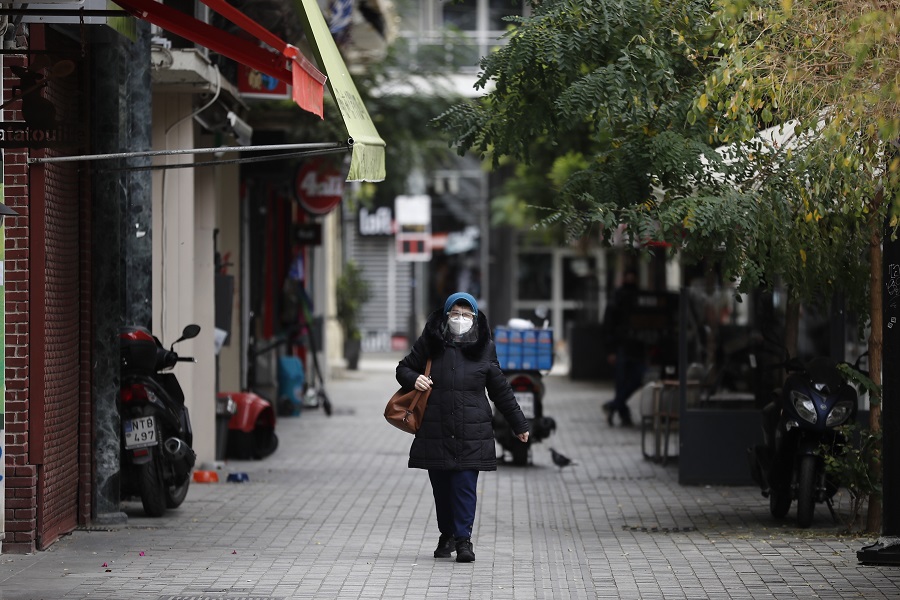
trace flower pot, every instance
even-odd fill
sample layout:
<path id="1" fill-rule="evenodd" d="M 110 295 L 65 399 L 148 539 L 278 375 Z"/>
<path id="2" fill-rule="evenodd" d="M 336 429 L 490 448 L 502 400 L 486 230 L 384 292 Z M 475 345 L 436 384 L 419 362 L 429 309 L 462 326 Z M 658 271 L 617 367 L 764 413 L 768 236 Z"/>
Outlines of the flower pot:
<path id="1" fill-rule="evenodd" d="M 347 367 L 350 370 L 358 370 L 358 365 L 361 352 L 361 340 L 345 340 L 344 345 L 344 357 L 346 361 Z"/>

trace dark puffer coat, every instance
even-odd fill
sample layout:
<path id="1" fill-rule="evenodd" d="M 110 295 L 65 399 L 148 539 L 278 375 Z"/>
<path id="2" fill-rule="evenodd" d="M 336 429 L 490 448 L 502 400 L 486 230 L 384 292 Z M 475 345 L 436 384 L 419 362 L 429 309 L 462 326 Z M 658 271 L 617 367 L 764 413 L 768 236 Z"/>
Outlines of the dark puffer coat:
<path id="1" fill-rule="evenodd" d="M 517 434 L 529 431 L 528 422 L 516 401 L 512 389 L 500 368 L 487 319 L 480 311 L 477 316 L 478 338 L 476 342 L 460 345 L 445 341 L 442 331 L 446 316 L 439 310 L 431 314 L 422 333 L 409 353 L 397 366 L 396 377 L 402 388 L 413 389 L 418 376 L 425 372 L 427 359 L 431 357 L 433 386 L 421 426 L 410 448 L 409 468 L 496 471 L 497 463 L 492 423 L 492 409 L 484 390 Z"/>

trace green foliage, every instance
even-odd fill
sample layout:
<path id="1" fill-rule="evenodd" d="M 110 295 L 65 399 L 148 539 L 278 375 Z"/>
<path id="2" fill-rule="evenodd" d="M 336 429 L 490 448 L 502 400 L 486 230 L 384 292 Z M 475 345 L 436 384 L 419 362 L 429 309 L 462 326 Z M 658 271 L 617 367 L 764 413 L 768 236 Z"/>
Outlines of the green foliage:
<path id="1" fill-rule="evenodd" d="M 869 238 L 880 231 L 892 199 L 900 198 L 900 171 L 893 145 L 900 134 L 900 10 L 859 0 L 835 0 L 824 3 L 811 0 L 738 0 L 719 3 L 711 19 L 721 31 L 720 41 L 709 58 L 716 61 L 694 105 L 692 120 L 712 122 L 715 141 L 734 145 L 734 158 L 756 174 L 746 180 L 756 191 L 766 211 L 784 204 L 791 224 L 791 236 L 772 239 L 768 247 L 774 253 L 763 265 L 767 272 L 780 275 L 790 285 L 794 296 L 808 301 L 836 291 L 847 297 L 851 309 L 859 314 L 869 313 L 868 264 Z M 787 137 L 763 152 L 747 142 L 770 123 L 786 123 Z"/>
<path id="2" fill-rule="evenodd" d="M 882 392 L 881 386 L 875 384 L 868 375 L 847 364 L 842 363 L 837 366 L 846 381 L 857 389 L 868 394 L 870 404 L 874 406 L 881 404 Z"/>
<path id="3" fill-rule="evenodd" d="M 361 268 L 353 261 L 348 261 L 344 265 L 342 274 L 337 278 L 336 285 L 337 318 L 344 332 L 345 338 L 349 340 L 358 340 L 362 338 L 358 325 L 359 314 L 363 306 L 370 298 L 369 283 L 364 279 Z"/>
<path id="4" fill-rule="evenodd" d="M 878 467 L 880 463 L 881 433 L 861 428 L 854 422 L 841 427 L 840 431 L 846 441 L 836 448 L 825 446 L 821 449 L 825 460 L 826 476 L 847 488 L 850 495 L 850 516 L 846 524 L 849 531 L 858 520 L 861 509 L 867 498 L 873 495 L 880 496 L 882 492 L 882 486 L 880 472 Z"/>
<path id="5" fill-rule="evenodd" d="M 812 1 L 746 0 L 656 2 L 652 0 L 552 0 L 533 3 L 531 16 L 514 20 L 518 25 L 507 34 L 508 44 L 483 59 L 479 85 L 491 91 L 481 100 L 455 104 L 434 122 L 451 135 L 458 151 L 488 156 L 496 167 L 511 158 L 524 166 L 504 189 L 505 207 L 526 205 L 542 224 L 577 238 L 593 232 L 609 243 L 612 231 L 625 231 L 626 243 L 642 244 L 650 239 L 665 239 L 688 260 L 717 257 L 724 277 L 739 282 L 742 291 L 784 283 L 795 300 L 815 304 L 841 294 L 856 314 L 868 314 L 868 239 L 884 221 L 887 204 L 879 200 L 900 198 L 900 162 L 889 143 L 900 135 L 900 12 L 857 0 Z M 760 130 L 784 122 L 777 140 L 761 138 Z"/>
<path id="6" fill-rule="evenodd" d="M 528 184 L 511 182 L 504 192 L 524 201 L 545 226 L 562 229 L 569 238 L 580 238 L 591 232 L 611 232 L 626 223 L 628 236 L 639 243 L 658 236 L 655 211 L 661 198 L 654 191 L 665 189 L 666 198 L 686 195 L 700 186 L 722 187 L 711 175 L 710 163 L 720 161 L 710 146 L 706 122 L 687 121 L 695 97 L 703 82 L 703 59 L 714 36 L 706 23 L 710 13 L 709 2 L 682 0 L 665 4 L 647 0 L 583 2 L 567 0 L 533 3 L 531 16 L 515 20 L 519 25 L 509 32 L 507 44 L 483 59 L 479 86 L 494 86 L 483 100 L 459 103 L 440 115 L 434 123 L 452 136 L 460 153 L 471 151 L 490 158 L 495 167 L 508 157 L 528 166 Z"/>

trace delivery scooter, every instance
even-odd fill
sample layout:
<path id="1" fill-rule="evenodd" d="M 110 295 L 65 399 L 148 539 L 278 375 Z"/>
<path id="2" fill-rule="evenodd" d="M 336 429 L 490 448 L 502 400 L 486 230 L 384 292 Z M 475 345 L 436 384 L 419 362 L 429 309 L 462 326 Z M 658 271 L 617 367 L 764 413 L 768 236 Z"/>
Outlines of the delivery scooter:
<path id="1" fill-rule="evenodd" d="M 535 311 L 544 324 L 538 330 L 531 321 L 523 319 L 511 319 L 506 326 L 495 328 L 495 342 L 499 362 L 512 388 L 518 403 L 529 423 L 530 434 L 528 442 L 521 442 L 500 412 L 494 409 L 493 428 L 496 440 L 504 450 L 504 460 L 508 452 L 512 465 L 523 466 L 531 464 L 531 445 L 549 437 L 556 428 L 555 419 L 544 415 L 543 403 L 545 392 L 543 373 L 549 372 L 553 364 L 553 331 L 548 325 L 546 309 Z"/>

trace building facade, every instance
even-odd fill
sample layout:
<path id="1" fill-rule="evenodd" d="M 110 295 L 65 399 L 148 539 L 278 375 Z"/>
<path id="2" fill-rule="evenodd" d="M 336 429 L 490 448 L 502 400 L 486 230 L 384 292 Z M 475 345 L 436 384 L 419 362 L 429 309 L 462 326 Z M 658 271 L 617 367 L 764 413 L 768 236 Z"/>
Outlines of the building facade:
<path id="1" fill-rule="evenodd" d="M 200 2 L 149 3 L 138 20 L 100 0 L 77 1 L 84 11 L 73 17 L 62 4 L 17 6 L 19 13 L 4 20 L 2 135 L 4 202 L 18 213 L 5 221 L 6 378 L 2 444 L 0 550 L 26 553 L 45 548 L 78 525 L 125 520 L 119 505 L 119 329 L 127 324 L 147 327 L 168 346 L 190 323 L 201 325 L 200 336 L 179 346 L 179 353 L 197 358 L 196 364 L 179 364 L 175 371 L 184 390 L 193 428 L 198 465 L 215 461 L 215 399 L 218 391 L 241 391 L 247 386 L 251 270 L 249 215 L 259 202 L 242 180 L 238 146 L 249 143 L 248 106 L 237 89 L 240 60 L 259 67 L 259 49 L 250 44 L 244 55 L 232 59 L 207 48 L 230 31 Z M 259 16 L 284 27 L 277 34 L 303 32 L 296 4 L 287 0 L 245 4 Z M 334 269 L 327 264 L 337 236 L 327 227 L 324 251 L 310 261 L 324 277 Z M 291 75 L 287 58 L 273 53 L 275 68 Z M 144 20 L 171 24 L 178 34 Z M 133 8 L 139 0 L 119 4 Z"/>

